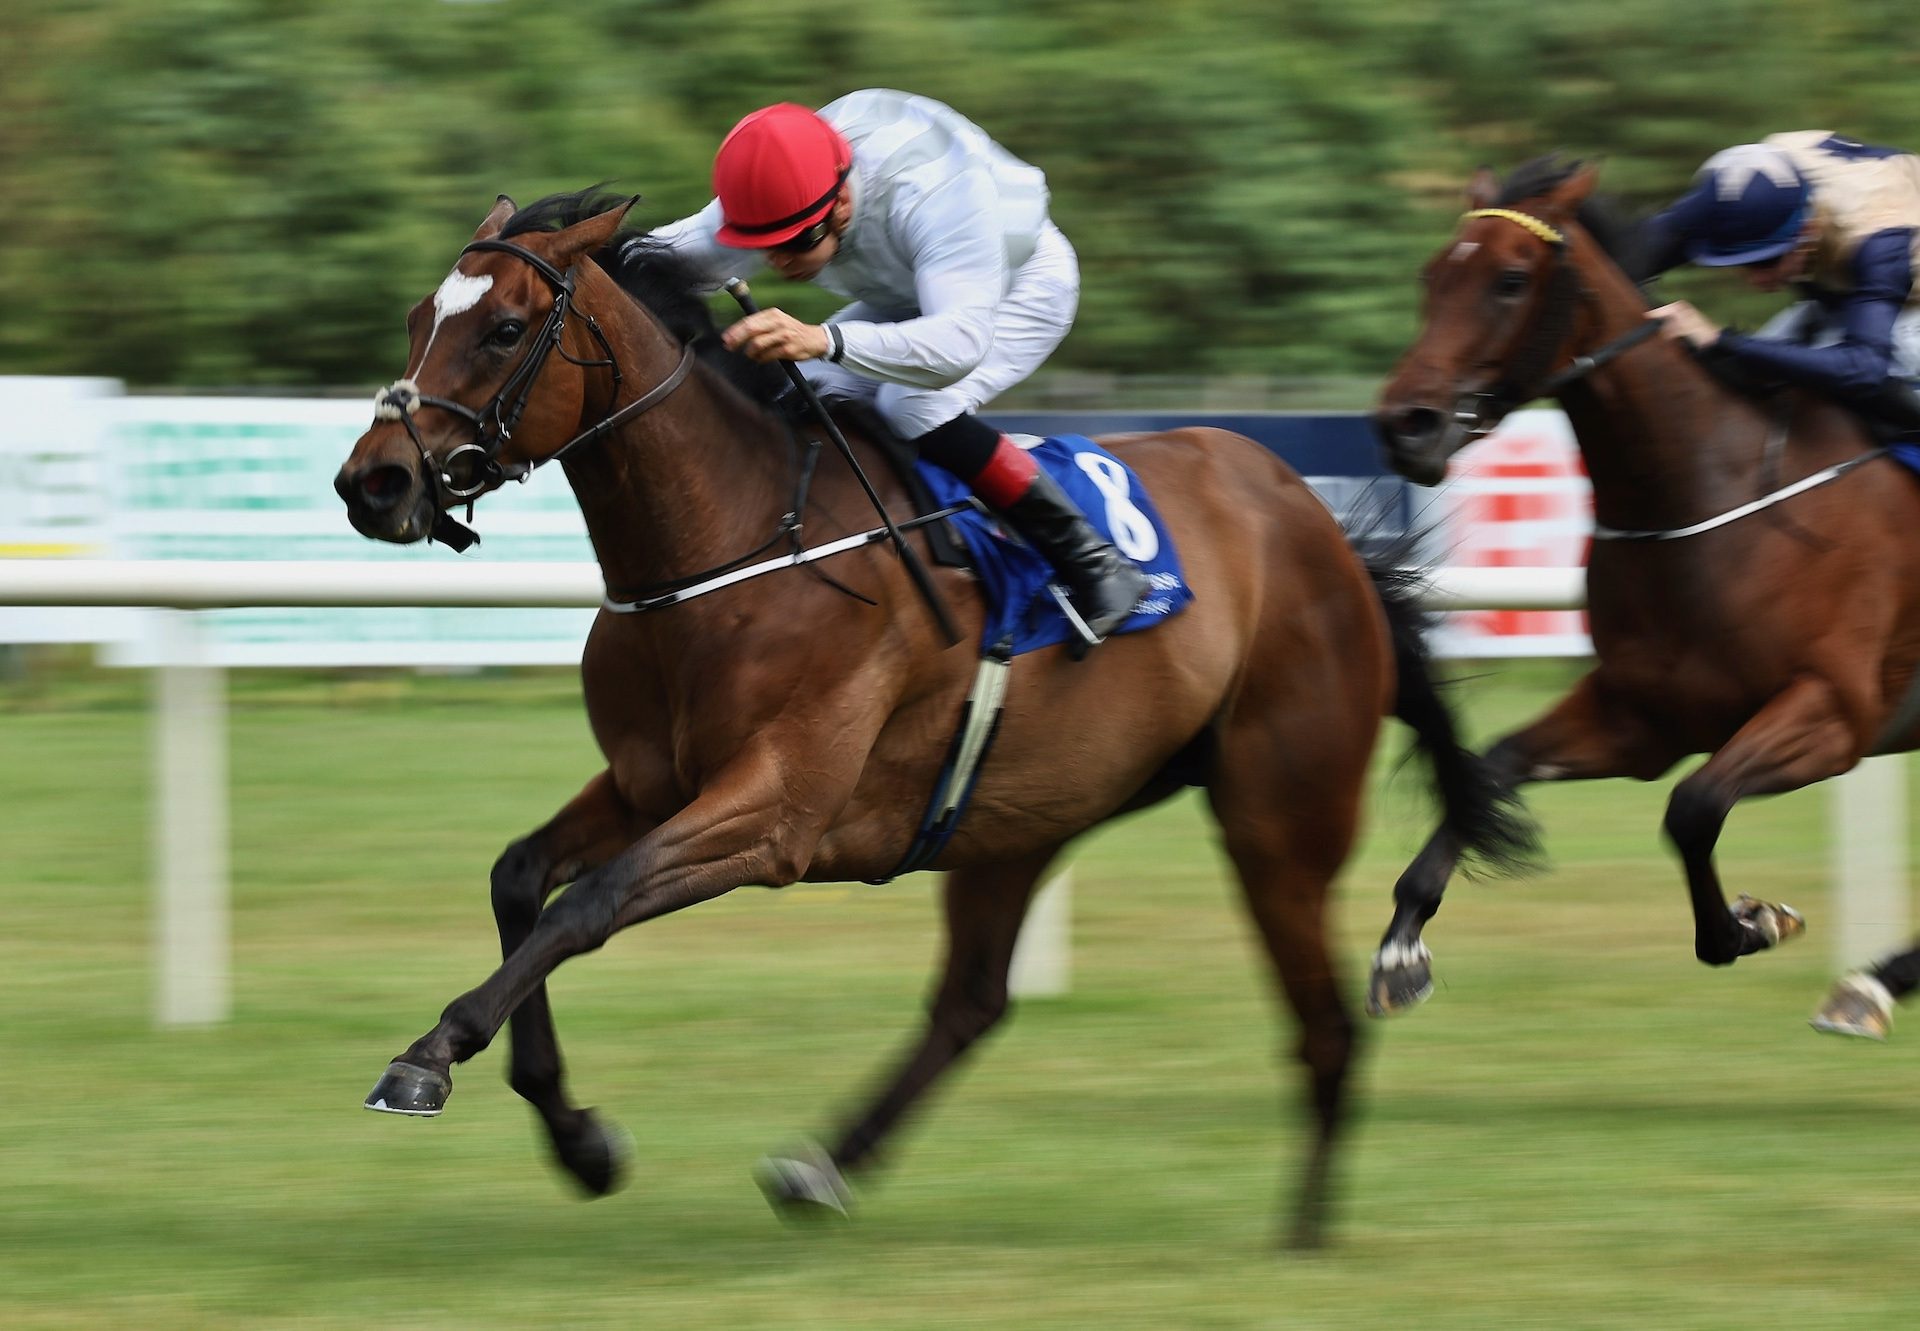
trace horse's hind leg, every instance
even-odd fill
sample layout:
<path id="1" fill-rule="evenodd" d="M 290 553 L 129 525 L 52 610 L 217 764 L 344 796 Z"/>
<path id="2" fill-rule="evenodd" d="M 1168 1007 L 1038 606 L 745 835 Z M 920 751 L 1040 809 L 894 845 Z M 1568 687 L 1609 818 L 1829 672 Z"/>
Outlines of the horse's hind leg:
<path id="1" fill-rule="evenodd" d="M 1883 957 L 1870 966 L 1841 978 L 1809 1021 L 1809 1027 L 1835 1035 L 1859 1035 L 1865 1039 L 1885 1039 L 1893 1029 L 1893 1005 L 1920 987 L 1920 939 L 1916 939 L 1905 952 Z"/>
<path id="2" fill-rule="evenodd" d="M 646 828 L 617 795 L 610 773 L 602 772 L 547 824 L 506 848 L 492 871 L 492 903 L 504 958 L 511 956 L 532 931 L 544 902 L 558 887 L 599 866 L 637 839 Z M 511 1016 L 509 1084 L 540 1113 L 559 1163 L 592 1195 L 602 1195 L 617 1186 L 626 1150 L 621 1130 L 570 1104 L 563 1089 L 563 1068 L 545 984 L 535 988 Z"/>
<path id="3" fill-rule="evenodd" d="M 1907 950 L 1884 958 L 1868 967 L 1841 978 L 1809 1022 L 1816 1030 L 1841 1035 L 1885 1040 L 1890 1032 L 1894 1005 L 1920 987 L 1920 939 Z"/>
<path id="4" fill-rule="evenodd" d="M 926 1091 L 967 1049 L 1001 1020 L 1009 1008 L 1008 979 L 1015 942 L 1038 881 L 1058 851 L 1057 846 L 1013 862 L 952 871 L 943 884 L 948 947 L 943 977 L 932 1003 L 924 1032 L 891 1078 L 829 1152 L 815 1149 L 769 1157 L 760 1168 L 760 1184 L 776 1207 L 789 1214 L 820 1209 L 844 1210 L 849 1194 L 844 1175 L 872 1161 L 879 1146 Z"/>
<path id="5" fill-rule="evenodd" d="M 1329 939 L 1330 886 L 1354 843 L 1365 764 L 1365 746 L 1347 745 L 1353 752 L 1320 754 L 1303 749 L 1304 734 L 1283 747 L 1285 761 L 1272 758 L 1273 745 L 1224 742 L 1210 796 L 1251 914 L 1300 1028 L 1295 1053 L 1306 1069 L 1315 1136 L 1298 1188 L 1288 1243 L 1295 1248 L 1317 1247 L 1324 1237 L 1333 1156 L 1344 1117 L 1346 1087 L 1356 1042 L 1354 1021 L 1341 991 Z"/>

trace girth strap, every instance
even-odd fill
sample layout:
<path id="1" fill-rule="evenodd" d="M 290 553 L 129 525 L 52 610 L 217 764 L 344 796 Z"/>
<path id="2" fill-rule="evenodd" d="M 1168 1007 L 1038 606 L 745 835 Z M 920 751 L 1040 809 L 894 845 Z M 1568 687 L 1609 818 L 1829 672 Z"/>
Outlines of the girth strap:
<path id="1" fill-rule="evenodd" d="M 877 886 L 926 866 L 946 847 L 965 811 L 999 727 L 1011 665 L 1011 642 L 1003 641 L 994 645 L 981 659 L 970 693 L 962 708 L 959 725 L 935 784 L 934 793 L 914 839 L 898 864 L 886 876 L 866 881 Z"/>

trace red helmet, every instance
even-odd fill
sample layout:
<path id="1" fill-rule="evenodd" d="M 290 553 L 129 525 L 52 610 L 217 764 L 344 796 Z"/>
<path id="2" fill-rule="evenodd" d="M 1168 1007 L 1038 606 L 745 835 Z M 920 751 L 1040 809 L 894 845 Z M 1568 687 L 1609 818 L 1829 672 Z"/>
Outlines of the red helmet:
<path id="1" fill-rule="evenodd" d="M 724 219 L 717 238 L 726 245 L 747 248 L 767 248 L 786 241 L 827 215 L 849 173 L 852 154 L 845 137 L 811 110 L 790 102 L 759 109 L 742 119 L 726 136 L 716 154 L 713 175 L 714 190 L 721 203 Z"/>

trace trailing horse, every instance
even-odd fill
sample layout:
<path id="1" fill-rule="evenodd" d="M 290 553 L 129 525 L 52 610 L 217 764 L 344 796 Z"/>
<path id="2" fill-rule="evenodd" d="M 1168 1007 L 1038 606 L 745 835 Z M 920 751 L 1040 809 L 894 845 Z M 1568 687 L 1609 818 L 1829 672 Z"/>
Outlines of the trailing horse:
<path id="1" fill-rule="evenodd" d="M 492 897 L 505 963 L 397 1058 L 368 1098 L 369 1108 L 438 1115 L 451 1089 L 451 1067 L 481 1051 L 511 1017 L 510 1085 L 540 1112 L 559 1162 L 593 1194 L 612 1189 L 622 1170 L 621 1134 L 567 1097 L 544 981 L 554 968 L 627 927 L 747 886 L 882 878 L 914 841 L 982 655 L 936 634 L 902 562 L 879 545 L 854 542 L 822 578 L 791 570 L 665 604 L 799 535 L 828 546 L 874 525 L 850 471 L 825 464 L 796 508 L 794 439 L 771 405 L 780 372 L 717 351 L 703 305 L 668 256 L 615 239 L 631 200 L 559 195 L 519 212 L 503 197 L 436 294 L 412 310 L 409 375 L 389 389 L 335 482 L 357 530 L 380 540 L 460 539 L 446 511 L 561 453 L 611 596 L 586 645 L 581 669 L 590 724 L 608 765 L 548 823 L 508 847 L 492 871 Z M 944 871 L 948 957 L 926 1029 L 887 1086 L 821 1156 L 775 1161 L 764 1182 L 777 1204 L 842 1206 L 851 1175 L 937 1077 L 1006 1013 L 1009 959 L 1035 884 L 1069 839 L 1193 783 L 1204 785 L 1255 921 L 1298 1022 L 1316 1128 L 1291 1235 L 1300 1244 L 1318 1240 L 1355 1036 L 1328 947 L 1328 886 L 1351 849 L 1379 718 L 1397 708 L 1437 756 L 1449 827 L 1462 842 L 1502 856 L 1515 831 L 1454 735 L 1427 675 L 1409 593 L 1384 567 L 1375 581 L 1324 506 L 1288 467 L 1248 439 L 1216 430 L 1191 429 L 1108 440 L 1150 489 L 1198 598 L 1163 626 L 1114 638 L 1081 662 L 1056 645 L 1011 664 L 997 736 L 964 819 L 932 865 Z M 987 608 L 964 574 L 942 569 L 936 579 L 969 643 L 978 641 Z M 908 500 L 890 477 L 878 489 L 893 510 Z"/>
<path id="2" fill-rule="evenodd" d="M 1629 246 L 1592 204 L 1593 168 L 1545 161 L 1524 168 L 1501 190 L 1486 171 L 1475 177 L 1461 229 L 1426 267 L 1425 326 L 1383 390 L 1375 419 L 1395 469 L 1424 485 L 1438 483 L 1453 452 L 1533 397 L 1559 396 L 1592 480 L 1597 525 L 1586 580 L 1596 667 L 1544 716 L 1498 742 L 1486 756 L 1501 785 L 1623 776 L 1652 781 L 1691 753 L 1711 756 L 1674 788 L 1663 824 L 1685 867 L 1698 960 L 1719 967 L 1792 938 L 1804 929 L 1797 912 L 1743 895 L 1729 907 L 1712 856 L 1730 809 L 1745 797 L 1785 792 L 1846 772 L 1867 754 L 1907 751 L 1920 739 L 1920 489 L 1881 455 L 1866 424 L 1850 409 L 1797 389 L 1757 395 L 1727 385 L 1678 344 L 1653 339 Z M 1368 1007 L 1378 1015 L 1419 1003 L 1431 990 L 1430 957 L 1420 932 L 1438 908 L 1459 847 L 1442 827 L 1395 884 L 1395 912 L 1375 959 Z"/>

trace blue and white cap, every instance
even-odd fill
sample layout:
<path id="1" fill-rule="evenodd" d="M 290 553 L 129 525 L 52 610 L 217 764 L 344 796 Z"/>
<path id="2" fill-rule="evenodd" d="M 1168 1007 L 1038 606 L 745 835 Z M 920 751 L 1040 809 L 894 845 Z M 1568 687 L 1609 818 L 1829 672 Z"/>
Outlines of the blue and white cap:
<path id="1" fill-rule="evenodd" d="M 1811 185 L 1784 151 L 1768 144 L 1743 144 L 1723 150 L 1704 163 L 1696 177 L 1696 189 L 1704 195 L 1704 223 L 1687 243 L 1690 261 L 1705 266 L 1733 266 L 1769 262 L 1787 254 L 1796 243 L 1811 204 Z"/>

